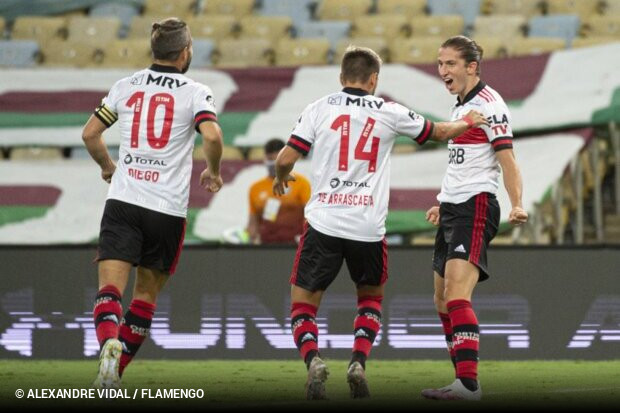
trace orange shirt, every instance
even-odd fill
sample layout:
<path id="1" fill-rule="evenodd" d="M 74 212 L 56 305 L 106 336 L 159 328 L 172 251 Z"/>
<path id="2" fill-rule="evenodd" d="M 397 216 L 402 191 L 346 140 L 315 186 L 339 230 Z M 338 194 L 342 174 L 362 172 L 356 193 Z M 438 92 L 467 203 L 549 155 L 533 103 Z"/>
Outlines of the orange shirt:
<path id="1" fill-rule="evenodd" d="M 249 192 L 249 200 L 250 214 L 259 216 L 259 231 L 262 243 L 290 243 L 295 241 L 295 236 L 301 234 L 303 230 L 304 214 L 304 208 L 311 196 L 311 186 L 307 178 L 299 174 L 293 174 L 297 180 L 289 183 L 289 192 L 280 197 L 274 196 L 272 186 L 273 178 L 267 176 L 251 185 Z"/>

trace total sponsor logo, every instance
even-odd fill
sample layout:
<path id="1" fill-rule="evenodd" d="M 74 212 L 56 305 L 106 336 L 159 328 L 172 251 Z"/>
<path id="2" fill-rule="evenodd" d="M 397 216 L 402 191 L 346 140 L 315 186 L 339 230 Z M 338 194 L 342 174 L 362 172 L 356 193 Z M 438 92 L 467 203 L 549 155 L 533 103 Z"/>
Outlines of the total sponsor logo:
<path id="1" fill-rule="evenodd" d="M 132 156 L 131 154 L 127 154 L 124 158 L 123 162 L 127 165 L 134 163 L 139 165 L 160 166 L 168 166 L 165 161 L 166 160 L 151 159 L 139 156 Z"/>
<path id="2" fill-rule="evenodd" d="M 330 182 L 330 186 L 335 189 L 336 188 L 340 186 L 345 187 L 359 187 L 368 188 L 370 187 L 368 183 L 369 182 L 359 182 L 343 180 L 341 181 L 339 178 L 335 177 L 336 178 L 332 178 Z"/>

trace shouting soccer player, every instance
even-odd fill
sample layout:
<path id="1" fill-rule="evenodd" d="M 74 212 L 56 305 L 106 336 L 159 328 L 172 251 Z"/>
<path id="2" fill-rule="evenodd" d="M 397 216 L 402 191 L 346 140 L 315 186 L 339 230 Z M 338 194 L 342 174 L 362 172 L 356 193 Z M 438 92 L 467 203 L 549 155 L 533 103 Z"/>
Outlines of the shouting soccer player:
<path id="1" fill-rule="evenodd" d="M 381 323 L 381 306 L 387 274 L 387 250 L 384 235 L 389 195 L 390 153 L 397 135 L 407 135 L 421 145 L 429 139 L 445 140 L 458 136 L 470 128 L 486 124 L 486 120 L 475 110 L 452 122 L 433 123 L 401 105 L 374 96 L 382 59 L 371 49 L 350 46 L 342 58 L 340 79 L 343 89 L 320 99 L 306 107 L 298 121 L 286 146 L 280 152 L 276 160 L 276 177 L 273 183 L 274 192 L 279 196 L 286 191 L 295 162 L 313 148 L 312 163 L 312 195 L 305 209 L 306 226 L 299 244 L 291 276 L 291 312 L 292 334 L 308 369 L 306 395 L 308 399 L 324 399 L 328 369 L 319 355 L 318 330 L 315 319 L 322 295 L 337 275 L 344 261 L 357 288 L 358 314 L 354 321 L 354 346 L 347 377 L 353 399 L 370 396 L 365 374 L 365 363 Z"/>
<path id="2" fill-rule="evenodd" d="M 222 133 L 217 121 L 213 95 L 209 88 L 186 77 L 192 56 L 192 41 L 189 29 L 184 22 L 174 17 L 152 24 L 151 45 L 154 61 L 151 66 L 117 82 L 85 125 L 82 137 L 91 156 L 100 165 L 102 178 L 110 184 L 101 224 L 98 252 L 99 291 L 95 299 L 94 316 L 97 337 L 101 347 L 99 371 L 95 386 L 102 388 L 119 388 L 121 375 L 147 336 L 156 307 L 156 299 L 168 279 L 175 271 L 184 238 L 191 172 L 195 129 L 202 135 L 207 167 L 200 175 L 200 184 L 212 192 L 217 192 L 222 185 L 220 166 L 222 147 Z M 118 165 L 111 159 L 102 137 L 102 132 L 118 120 L 121 137 Z M 138 266 L 132 300 L 122 319 L 121 297 L 127 285 L 132 266 Z"/>
<path id="3" fill-rule="evenodd" d="M 438 389 L 423 390 L 422 395 L 427 398 L 442 400 L 480 400 L 481 390 L 477 378 L 479 339 L 479 325 L 471 303 L 472 293 L 477 283 L 488 278 L 486 251 L 489 243 L 497 233 L 500 217 L 500 210 L 495 195 L 499 185 L 500 165 L 503 172 L 503 178 L 512 206 L 509 216 L 510 223 L 518 225 L 527 221 L 528 216 L 522 207 L 522 181 L 512 148 L 512 134 L 508 109 L 500 95 L 480 80 L 480 67 L 483 51 L 475 42 L 464 36 L 455 36 L 445 41 L 439 50 L 438 63 L 439 73 L 449 92 L 458 98 L 452 109 L 452 119 L 458 119 L 471 110 L 481 111 L 488 120 L 488 124 L 468 130 L 448 143 L 449 154 L 448 167 L 438 199 L 440 206 L 432 207 L 427 213 L 427 220 L 438 226 L 433 261 L 435 294 L 434 301 L 442 323 L 449 351 L 456 370 L 456 379 L 451 385 Z"/>

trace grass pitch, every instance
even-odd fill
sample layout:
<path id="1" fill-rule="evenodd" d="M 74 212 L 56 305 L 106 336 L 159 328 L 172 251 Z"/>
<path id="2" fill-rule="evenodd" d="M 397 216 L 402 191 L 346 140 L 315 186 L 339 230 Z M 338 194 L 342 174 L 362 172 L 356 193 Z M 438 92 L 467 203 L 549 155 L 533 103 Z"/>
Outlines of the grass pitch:
<path id="1" fill-rule="evenodd" d="M 136 399 L 42 399 L 16 398 L 16 390 L 47 389 L 88 389 L 96 376 L 97 361 L 0 361 L 0 406 L 31 408 L 118 408 L 188 408 L 206 410 L 229 408 L 245 408 L 266 407 L 272 410 L 292 411 L 291 408 L 333 409 L 402 407 L 412 411 L 416 409 L 433 410 L 454 409 L 454 403 L 428 401 L 421 398 L 420 391 L 424 388 L 444 386 L 454 380 L 450 362 L 426 361 L 397 361 L 369 360 L 367 372 L 372 398 L 364 401 L 350 400 L 346 376 L 347 361 L 326 359 L 331 373 L 327 383 L 328 401 L 308 402 L 304 400 L 305 367 L 301 361 L 156 361 L 135 360 L 128 368 L 122 383 L 130 398 L 138 388 Z M 529 408 L 536 406 L 551 408 L 582 408 L 595 409 L 620 407 L 620 361 L 591 362 L 587 361 L 536 361 L 516 362 L 483 361 L 479 370 L 483 392 L 483 401 L 479 403 L 459 403 L 459 410 L 487 408 L 506 410 Z M 142 396 L 142 389 L 204 389 L 203 399 L 155 399 Z"/>

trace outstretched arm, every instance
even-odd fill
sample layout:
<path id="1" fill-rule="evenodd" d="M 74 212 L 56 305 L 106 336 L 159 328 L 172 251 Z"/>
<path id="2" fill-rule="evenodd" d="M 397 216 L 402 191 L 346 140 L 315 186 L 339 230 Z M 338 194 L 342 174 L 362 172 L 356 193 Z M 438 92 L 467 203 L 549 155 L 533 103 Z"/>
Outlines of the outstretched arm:
<path id="1" fill-rule="evenodd" d="M 482 113 L 472 110 L 471 110 L 462 118 L 458 120 L 450 122 L 435 122 L 433 132 L 431 139 L 439 141 L 444 141 L 455 138 L 471 128 L 475 128 L 484 125 L 488 125 L 488 122 Z"/>
<path id="2" fill-rule="evenodd" d="M 509 217 L 509 222 L 514 225 L 519 225 L 528 221 L 528 215 L 522 206 L 522 177 L 512 149 L 504 149 L 496 152 L 496 155 L 502 168 L 504 185 L 508 193 L 512 208 Z"/>

